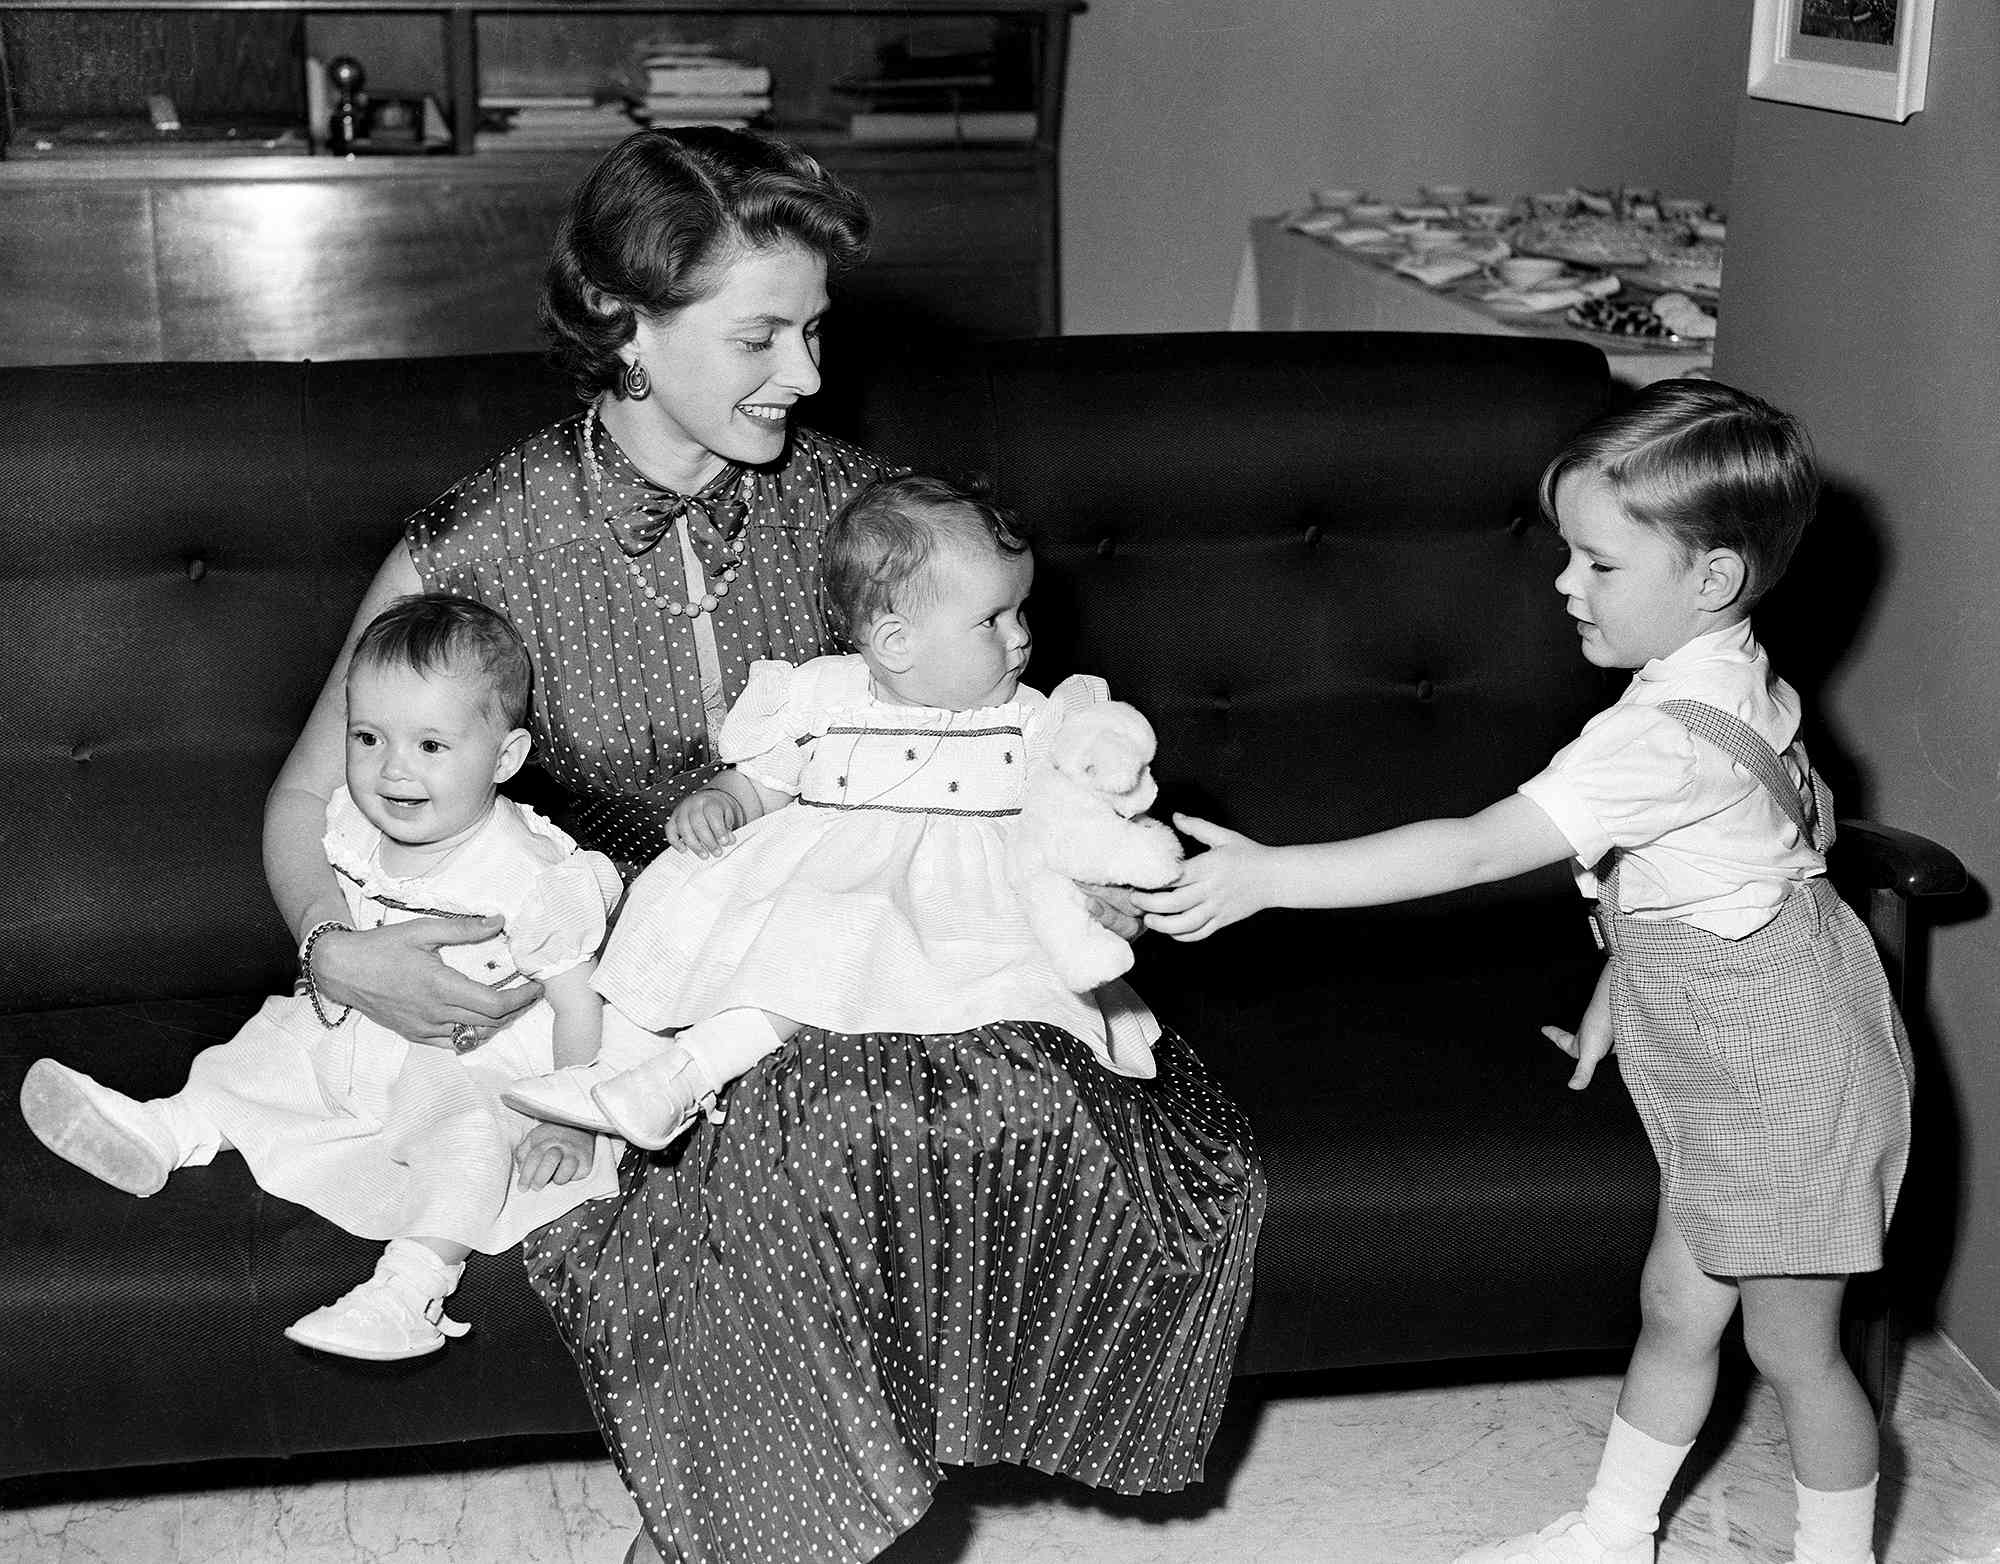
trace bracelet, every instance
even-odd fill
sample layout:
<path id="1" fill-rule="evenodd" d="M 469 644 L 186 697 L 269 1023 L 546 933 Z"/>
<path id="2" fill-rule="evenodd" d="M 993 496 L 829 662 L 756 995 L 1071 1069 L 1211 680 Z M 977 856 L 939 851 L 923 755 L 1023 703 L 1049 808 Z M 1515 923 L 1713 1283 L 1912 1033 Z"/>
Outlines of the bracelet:
<path id="1" fill-rule="evenodd" d="M 315 1015 L 322 1027 L 331 1030 L 338 1028 L 353 1014 L 353 1006 L 344 1007 L 339 1018 L 329 1019 L 324 1003 L 316 987 L 311 966 L 312 956 L 317 943 L 325 933 L 332 931 L 353 932 L 352 925 L 336 919 L 328 919 L 311 926 L 301 943 L 299 960 L 302 982 Z"/>

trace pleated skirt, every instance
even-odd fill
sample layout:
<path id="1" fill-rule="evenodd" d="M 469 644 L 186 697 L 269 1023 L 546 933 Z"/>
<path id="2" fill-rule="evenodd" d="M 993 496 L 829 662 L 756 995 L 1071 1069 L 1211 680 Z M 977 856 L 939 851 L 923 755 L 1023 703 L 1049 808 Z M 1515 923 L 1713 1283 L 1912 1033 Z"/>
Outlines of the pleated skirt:
<path id="1" fill-rule="evenodd" d="M 1732 941 L 1678 921 L 1602 918 L 1611 952 L 1613 1020 L 1621 1071 L 1661 1166 L 1663 1202 L 1701 1269 L 1723 1276 L 1848 1274 L 1878 1270 L 1908 1156 L 1913 1057 L 1868 932 L 1822 876 L 1799 885 L 1764 929 Z"/>
<path id="2" fill-rule="evenodd" d="M 689 1564 L 825 1564 L 871 1559 L 923 1513 L 946 1465 L 1013 1462 L 1126 1494 L 1178 1489 L 1198 1480 L 1223 1406 L 1248 1299 L 1265 1189 L 1246 1120 L 1180 1037 L 1165 1034 L 1151 1081 L 1111 1076 L 1075 1037 L 1043 1023 L 1003 1023 L 949 1036 L 804 1032 L 728 1090 L 725 1117 L 662 1153 L 628 1155 L 618 1197 L 584 1205 L 527 1241 L 528 1271 L 577 1359 L 605 1438 L 664 1558 Z"/>

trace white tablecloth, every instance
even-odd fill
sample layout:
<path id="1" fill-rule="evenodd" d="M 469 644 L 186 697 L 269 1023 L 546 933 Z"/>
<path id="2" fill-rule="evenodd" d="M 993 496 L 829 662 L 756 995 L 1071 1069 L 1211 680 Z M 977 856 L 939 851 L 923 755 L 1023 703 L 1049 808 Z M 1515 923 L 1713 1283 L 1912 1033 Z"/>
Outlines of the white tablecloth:
<path id="1" fill-rule="evenodd" d="M 1460 332 L 1522 336 L 1552 335 L 1590 342 L 1605 351 L 1613 378 L 1634 386 L 1666 378 L 1709 372 L 1713 349 L 1621 349 L 1617 344 L 1567 326 L 1558 317 L 1503 317 L 1462 296 L 1439 292 L 1336 244 L 1285 228 L 1280 217 L 1254 219 L 1241 262 L 1230 318 L 1231 330 L 1362 330 Z"/>

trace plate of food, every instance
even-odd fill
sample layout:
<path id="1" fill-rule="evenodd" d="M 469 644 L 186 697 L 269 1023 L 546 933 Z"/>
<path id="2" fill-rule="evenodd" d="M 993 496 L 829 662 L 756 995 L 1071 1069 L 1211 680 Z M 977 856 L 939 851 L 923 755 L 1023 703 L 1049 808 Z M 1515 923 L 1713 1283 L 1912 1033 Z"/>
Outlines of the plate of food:
<path id="1" fill-rule="evenodd" d="M 1704 347 L 1714 336 L 1715 318 L 1686 296 L 1669 294 L 1647 302 L 1617 297 L 1587 299 L 1566 311 L 1563 318 L 1569 325 L 1628 351 L 1635 349 L 1682 351 Z"/>

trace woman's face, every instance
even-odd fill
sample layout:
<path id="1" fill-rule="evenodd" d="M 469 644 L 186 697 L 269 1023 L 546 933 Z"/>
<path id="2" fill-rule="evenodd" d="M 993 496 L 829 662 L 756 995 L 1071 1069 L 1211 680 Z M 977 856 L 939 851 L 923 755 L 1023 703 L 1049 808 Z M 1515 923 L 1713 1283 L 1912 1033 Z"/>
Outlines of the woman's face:
<path id="1" fill-rule="evenodd" d="M 742 251 L 724 265 L 719 286 L 706 297 L 664 317 L 642 317 L 623 356 L 644 366 L 654 388 L 647 401 L 627 405 L 628 415 L 648 420 L 668 448 L 663 454 L 673 470 L 657 475 L 680 489 L 710 475 L 714 457 L 751 465 L 767 464 L 781 457 L 793 406 L 819 388 L 820 323 L 829 305 L 825 259 L 803 248 L 787 244 L 777 248 Z"/>

